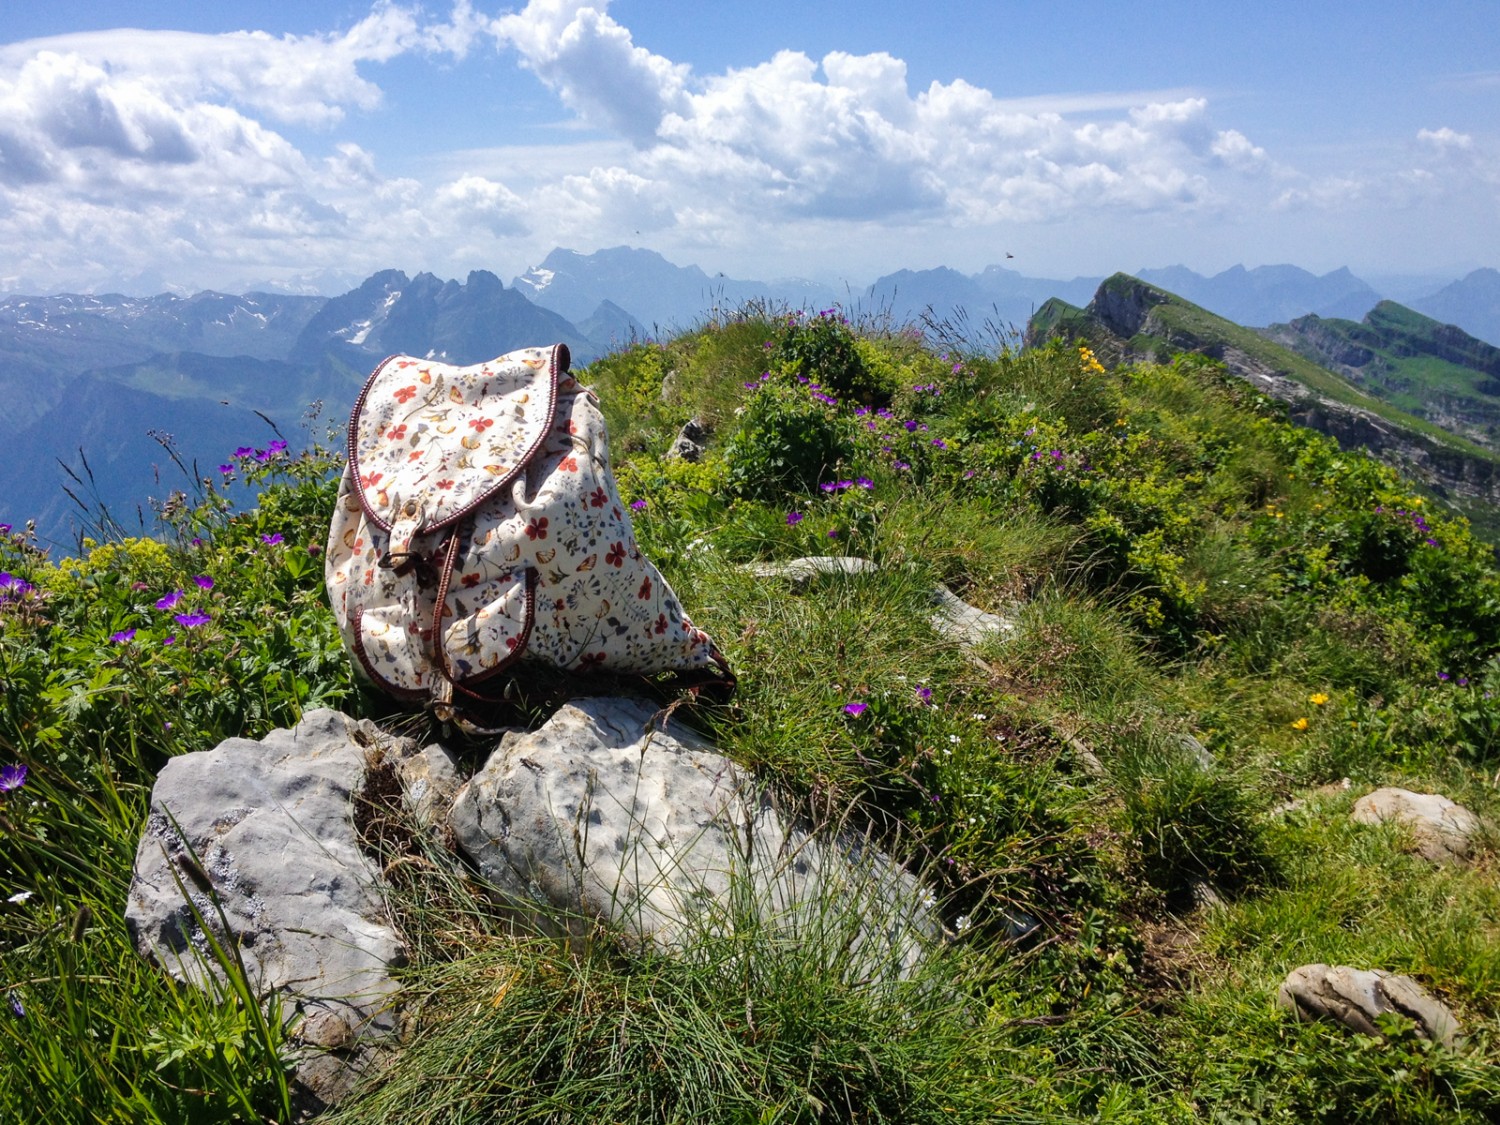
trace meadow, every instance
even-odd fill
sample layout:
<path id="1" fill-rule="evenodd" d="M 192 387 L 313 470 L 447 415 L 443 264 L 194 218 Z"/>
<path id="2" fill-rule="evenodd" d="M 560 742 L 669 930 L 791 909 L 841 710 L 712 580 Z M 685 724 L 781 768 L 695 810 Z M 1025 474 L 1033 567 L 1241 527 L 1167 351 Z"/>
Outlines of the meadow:
<path id="1" fill-rule="evenodd" d="M 1024 351 L 951 325 L 849 324 L 841 314 L 747 307 L 668 340 L 636 343 L 582 371 L 606 412 L 616 474 L 642 546 L 739 673 L 736 699 L 681 712 L 778 791 L 872 832 L 933 890 L 947 933 L 914 981 L 863 984 L 842 971 L 840 940 L 789 942 L 749 924 L 672 957 L 632 952 L 606 930 L 567 945 L 512 930 L 472 881 L 413 864 L 393 881 L 397 918 L 413 955 L 401 972 L 410 1039 L 395 1063 L 326 1119 L 341 1125 L 380 1122 L 1482 1122 L 1500 1118 L 1500 901 L 1492 839 L 1470 863 L 1433 868 L 1398 830 L 1350 824 L 1354 799 L 1382 784 L 1444 794 L 1500 824 L 1500 581 L 1493 548 L 1383 465 L 1285 421 L 1281 407 L 1200 357 L 1107 370 L 1088 349 L 1058 344 Z M 49 558 L 20 527 L 0 537 L 0 1119 L 19 1122 L 289 1122 L 288 1030 L 222 954 L 229 985 L 216 995 L 174 984 L 134 953 L 122 916 L 154 775 L 169 757 L 268 732 L 321 705 L 421 734 L 426 725 L 357 681 L 322 591 L 322 554 L 343 454 L 336 432 L 304 454 L 249 437 L 210 474 L 157 503 L 158 537 L 121 536 L 103 512 L 77 557 Z M 1377 1038 L 1291 1018 L 1273 1000 L 1290 969 L 1317 961 L 1410 974 L 1459 1013 L 1464 1040 L 1443 1048 L 1393 1017 Z M 936 583 L 1017 626 L 973 650 L 933 627 L 929 598 Z M 879 568 L 797 584 L 754 575 L 751 565 L 813 555 L 859 556 Z M 560 685 L 521 672 L 514 718 L 539 723 Z M 699 461 L 667 456 L 688 418 L 713 435 Z M 389 824 L 369 848 L 416 847 L 416 834 Z M 567 690 L 592 695 L 610 686 L 580 676 Z"/>

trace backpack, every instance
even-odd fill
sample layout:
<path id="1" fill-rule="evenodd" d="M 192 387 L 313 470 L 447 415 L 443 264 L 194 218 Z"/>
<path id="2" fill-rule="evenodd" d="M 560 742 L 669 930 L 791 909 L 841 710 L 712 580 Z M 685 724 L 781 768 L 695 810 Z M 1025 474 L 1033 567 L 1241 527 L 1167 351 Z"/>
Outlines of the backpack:
<path id="1" fill-rule="evenodd" d="M 347 461 L 330 529 L 325 566 L 327 590 L 346 645 L 367 677 L 398 699 L 432 704 L 442 718 L 452 717 L 455 696 L 489 700 L 488 683 L 523 659 L 567 670 L 645 673 L 718 671 L 720 683 L 734 683 L 727 664 L 707 634 L 692 625 L 671 588 L 640 550 L 610 469 L 605 425 L 593 394 L 569 373 L 569 350 L 562 345 L 516 351 L 479 365 L 456 366 L 398 354 L 374 369 L 352 410 Z"/>

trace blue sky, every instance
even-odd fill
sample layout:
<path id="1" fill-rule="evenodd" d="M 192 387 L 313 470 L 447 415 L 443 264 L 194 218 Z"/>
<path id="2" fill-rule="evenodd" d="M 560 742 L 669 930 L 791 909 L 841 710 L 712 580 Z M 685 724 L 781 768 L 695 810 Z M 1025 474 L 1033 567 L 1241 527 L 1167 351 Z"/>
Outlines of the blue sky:
<path id="1" fill-rule="evenodd" d="M 533 0 L 529 3 L 238 0 L 233 6 L 158 0 L 0 0 L 0 292 L 282 287 L 335 292 L 386 266 L 456 278 L 481 267 L 509 279 L 559 245 L 583 251 L 628 243 L 735 277 L 801 276 L 863 284 L 888 271 L 946 264 L 970 273 L 998 261 L 1034 276 L 1065 277 L 1180 263 L 1203 272 L 1289 261 L 1321 273 L 1346 264 L 1367 278 L 1411 273 L 1448 277 L 1500 261 L 1500 3 L 1110 3 L 685 3 L 678 0 Z"/>

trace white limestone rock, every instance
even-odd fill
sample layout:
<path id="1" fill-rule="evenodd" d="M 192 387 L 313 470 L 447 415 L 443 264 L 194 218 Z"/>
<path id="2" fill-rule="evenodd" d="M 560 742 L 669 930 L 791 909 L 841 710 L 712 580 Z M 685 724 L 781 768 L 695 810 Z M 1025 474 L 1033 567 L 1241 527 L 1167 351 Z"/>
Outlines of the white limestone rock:
<path id="1" fill-rule="evenodd" d="M 376 868 L 361 850 L 354 819 L 355 796 L 363 786 L 369 751 L 384 739 L 374 727 L 330 710 L 315 710 L 292 730 L 276 730 L 260 741 L 228 739 L 212 750 L 170 759 L 154 785 L 146 829 L 137 851 L 126 911 L 126 922 L 139 952 L 177 979 L 207 987 L 222 976 L 193 907 L 226 949 L 236 948 L 257 994 L 281 993 L 284 1014 L 299 1021 L 294 1033 L 306 1047 L 297 1076 L 314 1108 L 338 1100 L 377 1052 L 376 1043 L 395 1034 L 396 1020 L 388 1005 L 396 987 L 389 970 L 405 961 L 402 943 L 391 923 Z"/>
<path id="2" fill-rule="evenodd" d="M 1395 787 L 1385 787 L 1365 795 L 1355 802 L 1350 814 L 1351 820 L 1363 824 L 1396 823 L 1409 830 L 1416 853 L 1437 864 L 1467 861 L 1472 855 L 1483 826 L 1478 817 L 1462 806 L 1439 794 L 1422 794 Z"/>
<path id="3" fill-rule="evenodd" d="M 1374 1036 L 1382 1034 L 1375 1020 L 1382 1014 L 1394 1013 L 1414 1021 L 1418 1033 L 1431 1040 L 1452 1047 L 1460 1033 L 1460 1024 L 1452 1011 L 1409 977 L 1380 970 L 1367 970 L 1319 963 L 1301 966 L 1290 973 L 1278 990 L 1277 1004 L 1303 1020 L 1326 1019 L 1336 1021 L 1355 1031 Z"/>
<path id="4" fill-rule="evenodd" d="M 666 733 L 657 709 L 636 699 L 594 698 L 567 703 L 536 733 L 508 736 L 458 797 L 448 820 L 458 847 L 512 904 L 542 920 L 563 914 L 580 930 L 602 919 L 633 939 L 676 951 L 698 935 L 728 932 L 751 916 L 792 933 L 810 935 L 815 927 L 845 926 L 861 973 L 909 975 L 941 930 L 918 881 L 860 837 L 812 834 L 783 815 L 751 777 L 678 722 Z"/>

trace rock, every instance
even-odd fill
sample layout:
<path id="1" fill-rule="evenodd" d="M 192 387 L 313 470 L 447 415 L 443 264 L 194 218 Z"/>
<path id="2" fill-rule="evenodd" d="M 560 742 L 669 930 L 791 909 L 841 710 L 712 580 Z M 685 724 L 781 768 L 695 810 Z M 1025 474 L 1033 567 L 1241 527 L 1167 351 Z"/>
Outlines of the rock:
<path id="1" fill-rule="evenodd" d="M 1361 797 L 1353 806 L 1350 816 L 1355 823 L 1372 824 L 1395 822 L 1410 831 L 1416 852 L 1433 863 L 1446 863 L 1467 860 L 1472 854 L 1476 838 L 1482 830 L 1481 822 L 1472 812 L 1441 795 L 1416 793 L 1400 788 L 1386 787 Z"/>
<path id="2" fill-rule="evenodd" d="M 420 828 L 430 831 L 443 825 L 453 801 L 463 784 L 457 761 L 452 753 L 443 745 L 434 743 L 399 762 L 398 769 L 405 807 Z"/>
<path id="3" fill-rule="evenodd" d="M 1194 761 L 1199 768 L 1205 771 L 1212 771 L 1217 765 L 1212 755 L 1195 736 L 1185 733 L 1180 733 L 1175 737 L 1175 741 L 1180 750 Z"/>
<path id="4" fill-rule="evenodd" d="M 708 429 L 696 418 L 685 423 L 667 454 L 667 459 L 677 459 L 689 462 L 699 462 L 706 451 L 706 446 L 709 436 Z"/>
<path id="5" fill-rule="evenodd" d="M 852 920 L 840 942 L 849 944 L 860 973 L 909 974 L 940 929 L 916 880 L 860 837 L 817 837 L 784 815 L 753 780 L 700 737 L 679 725 L 667 734 L 655 707 L 632 699 L 575 699 L 532 735 L 508 736 L 460 794 L 448 819 L 456 843 L 482 876 L 520 911 L 546 926 L 549 918 L 568 917 L 578 933 L 602 919 L 633 939 L 674 951 L 699 934 L 728 932 L 754 918 L 795 934 Z"/>
<path id="6" fill-rule="evenodd" d="M 752 564 L 745 568 L 756 577 L 786 578 L 799 586 L 819 576 L 840 574 L 851 576 L 873 573 L 878 570 L 878 565 L 870 560 L 853 556 L 811 556 L 780 562 Z"/>
<path id="7" fill-rule="evenodd" d="M 1278 989 L 1277 1004 L 1304 1020 L 1331 1019 L 1365 1035 L 1381 1035 L 1375 1017 L 1391 1012 L 1413 1020 L 1419 1033 L 1430 1040 L 1452 1047 L 1461 1030 L 1455 1014 L 1410 977 L 1379 970 L 1362 970 L 1346 966 L 1311 964 L 1294 969 Z"/>
<path id="8" fill-rule="evenodd" d="M 966 648 L 977 647 L 995 635 L 1013 635 L 1017 625 L 1010 619 L 981 610 L 965 602 L 940 583 L 929 596 L 935 608 L 930 621 L 936 631 Z M 780 562 L 754 564 L 746 568 L 757 577 L 786 578 L 799 586 L 821 575 L 841 574 L 851 576 L 873 573 L 879 568 L 873 561 L 855 556 L 811 556 Z"/>
<path id="9" fill-rule="evenodd" d="M 304 1045 L 296 1074 L 302 1106 L 315 1110 L 339 1099 L 395 1032 L 396 1020 L 388 1005 L 396 987 L 389 970 L 405 961 L 401 942 L 391 925 L 375 867 L 361 850 L 354 820 L 355 798 L 365 780 L 367 755 L 385 739 L 371 724 L 355 722 L 332 710 L 315 710 L 294 729 L 275 731 L 260 742 L 230 738 L 211 751 L 175 757 L 164 766 L 153 789 L 148 822 L 136 856 L 126 911 L 126 923 L 139 952 L 178 979 L 203 986 L 223 977 L 193 906 L 226 949 L 237 949 L 252 987 L 259 995 L 280 992 L 286 1017 L 300 1019 L 293 1036 Z"/>
<path id="10" fill-rule="evenodd" d="M 1001 616 L 983 611 L 961 600 L 945 586 L 940 585 L 934 588 L 931 599 L 936 609 L 932 616 L 932 623 L 935 630 L 966 647 L 977 647 L 996 635 L 1008 636 L 1015 632 L 1015 622 Z"/>

